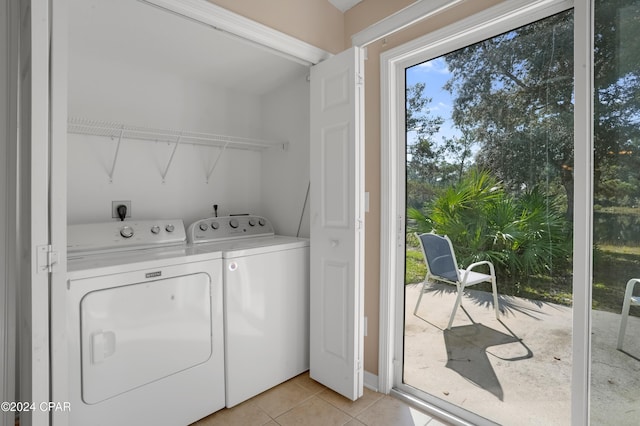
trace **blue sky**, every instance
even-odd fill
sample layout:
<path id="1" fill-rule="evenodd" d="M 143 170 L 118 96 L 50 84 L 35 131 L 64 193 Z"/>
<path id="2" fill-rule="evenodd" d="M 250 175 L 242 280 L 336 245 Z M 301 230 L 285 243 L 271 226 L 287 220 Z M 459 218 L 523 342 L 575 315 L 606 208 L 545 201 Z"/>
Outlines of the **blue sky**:
<path id="1" fill-rule="evenodd" d="M 452 98 L 450 93 L 446 91 L 442 88 L 451 76 L 451 74 L 444 59 L 440 57 L 406 69 L 406 83 L 408 87 L 418 82 L 424 82 L 426 85 L 424 94 L 433 99 L 429 106 L 430 112 L 432 116 L 440 116 L 446 120 L 442 126 L 439 133 L 434 136 L 434 141 L 441 142 L 443 137 L 459 136 L 461 133 L 451 127 Z M 409 137 L 408 143 L 411 143 L 411 133 Z"/>

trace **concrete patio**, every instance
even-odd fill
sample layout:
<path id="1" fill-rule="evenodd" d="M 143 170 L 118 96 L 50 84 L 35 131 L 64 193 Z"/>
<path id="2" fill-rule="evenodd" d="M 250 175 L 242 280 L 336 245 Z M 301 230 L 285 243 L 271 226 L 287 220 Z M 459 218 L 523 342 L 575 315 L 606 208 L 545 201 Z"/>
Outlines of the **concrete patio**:
<path id="1" fill-rule="evenodd" d="M 422 284 L 406 285 L 404 382 L 437 397 L 504 425 L 570 425 L 571 344 L 572 312 L 571 307 L 507 296 L 500 296 L 500 320 L 496 320 L 491 294 L 473 290 L 467 290 L 450 331 L 445 329 L 455 300 L 455 286 L 434 284 L 426 290 L 417 314 L 413 312 Z M 594 311 L 592 329 L 592 408 L 591 413 L 592 425 L 635 425 L 640 414 L 640 318 L 630 316 L 623 352 L 616 350 L 620 314 Z"/>

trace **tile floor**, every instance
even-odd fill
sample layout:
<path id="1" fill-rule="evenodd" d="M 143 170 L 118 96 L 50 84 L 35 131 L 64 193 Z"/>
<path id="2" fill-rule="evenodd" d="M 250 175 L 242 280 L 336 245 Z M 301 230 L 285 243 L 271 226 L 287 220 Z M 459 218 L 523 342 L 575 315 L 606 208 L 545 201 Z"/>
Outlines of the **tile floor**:
<path id="1" fill-rule="evenodd" d="M 336 393 L 311 379 L 307 372 L 230 409 L 223 409 L 193 424 L 192 426 L 212 426 L 217 425 L 232 426 L 236 425 L 249 426 L 255 425 L 282 426 L 327 426 L 336 425 L 359 426 L 365 425 L 370 426 L 441 426 L 447 424 L 416 409 L 393 397 L 365 389 L 362 397 L 356 401 L 351 401 Z"/>

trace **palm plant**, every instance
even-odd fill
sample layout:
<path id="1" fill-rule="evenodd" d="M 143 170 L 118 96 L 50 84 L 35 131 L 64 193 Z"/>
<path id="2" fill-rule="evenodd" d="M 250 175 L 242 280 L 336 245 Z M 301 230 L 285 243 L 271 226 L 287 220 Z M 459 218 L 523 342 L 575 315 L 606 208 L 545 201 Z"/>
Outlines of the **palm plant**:
<path id="1" fill-rule="evenodd" d="M 534 274 L 547 274 L 553 271 L 554 263 L 563 263 L 569 253 L 566 222 L 559 206 L 552 202 L 537 188 L 527 192 L 517 199 L 507 194 L 500 182 L 488 171 L 471 170 L 458 184 L 447 189 L 422 210 L 409 208 L 407 216 L 411 219 L 410 230 L 417 232 L 434 232 L 449 236 L 455 248 L 459 263 L 466 264 L 482 260 L 490 260 L 496 267 L 496 273 L 503 277 L 521 278 Z"/>

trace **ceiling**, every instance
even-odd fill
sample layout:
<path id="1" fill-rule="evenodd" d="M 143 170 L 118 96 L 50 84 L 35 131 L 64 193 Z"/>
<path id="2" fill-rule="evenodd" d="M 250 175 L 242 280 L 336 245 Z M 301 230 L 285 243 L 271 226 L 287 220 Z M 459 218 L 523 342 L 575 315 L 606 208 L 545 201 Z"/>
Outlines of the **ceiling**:
<path id="1" fill-rule="evenodd" d="M 348 10 L 354 6 L 362 1 L 363 0 L 329 0 L 329 2 L 335 6 L 335 7 L 343 12 L 347 11 Z"/>
<path id="2" fill-rule="evenodd" d="M 308 73 L 308 68 L 283 57 L 266 48 L 215 29 L 211 27 L 139 1 L 123 0 L 69 0 L 69 66 L 74 66 L 74 60 L 105 60 L 121 62 L 130 66 L 147 68 L 162 72 L 166 72 L 248 93 L 262 95 L 295 77 Z"/>

